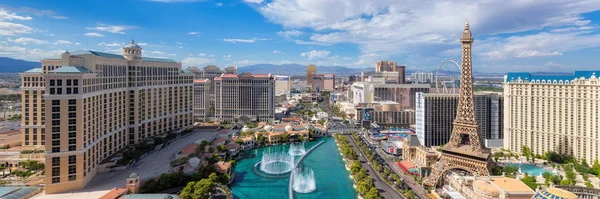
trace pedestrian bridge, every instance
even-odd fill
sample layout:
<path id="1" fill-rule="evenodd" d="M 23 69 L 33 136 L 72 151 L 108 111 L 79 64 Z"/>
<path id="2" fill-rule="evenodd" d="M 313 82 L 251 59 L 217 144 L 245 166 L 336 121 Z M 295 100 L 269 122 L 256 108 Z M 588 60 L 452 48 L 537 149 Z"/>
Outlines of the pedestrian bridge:
<path id="1" fill-rule="evenodd" d="M 325 142 L 326 141 L 321 141 L 315 145 L 305 152 L 305 153 L 294 165 L 291 172 L 295 172 L 294 171 L 302 162 L 312 151 Z M 294 197 L 294 193 L 292 185 L 294 175 L 290 175 L 288 193 L 289 191 L 289 199 L 293 199 Z"/>

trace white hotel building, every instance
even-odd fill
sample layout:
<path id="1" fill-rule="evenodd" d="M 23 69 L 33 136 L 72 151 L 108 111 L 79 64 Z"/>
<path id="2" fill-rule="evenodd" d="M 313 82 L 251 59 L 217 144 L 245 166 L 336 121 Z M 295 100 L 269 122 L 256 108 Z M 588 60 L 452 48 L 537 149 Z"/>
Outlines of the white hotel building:
<path id="1" fill-rule="evenodd" d="M 504 148 L 520 152 L 523 145 L 529 146 L 533 154 L 542 154 L 549 151 L 553 151 L 562 154 L 567 154 L 579 159 L 584 158 L 589 162 L 600 159 L 600 80 L 597 76 L 600 71 L 575 71 L 571 76 L 538 76 L 527 73 L 509 73 L 505 76 L 504 103 Z"/>

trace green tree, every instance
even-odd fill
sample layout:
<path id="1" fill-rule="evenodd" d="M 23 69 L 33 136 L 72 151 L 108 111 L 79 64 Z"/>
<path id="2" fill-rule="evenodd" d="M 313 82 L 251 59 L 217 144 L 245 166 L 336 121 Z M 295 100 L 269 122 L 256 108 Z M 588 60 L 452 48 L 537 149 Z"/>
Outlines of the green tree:
<path id="1" fill-rule="evenodd" d="M 501 152 L 495 152 L 493 155 L 494 160 L 497 162 L 501 156 L 502 157 L 503 157 L 503 153 Z"/>
<path id="2" fill-rule="evenodd" d="M 203 179 L 197 182 L 189 182 L 185 188 L 182 191 L 179 196 L 183 199 L 208 199 L 209 197 L 210 192 L 214 189 L 214 183 L 209 179 Z"/>
<path id="3" fill-rule="evenodd" d="M 219 180 L 219 178 L 216 173 L 211 173 L 208 178 L 210 180 L 213 182 L 218 182 Z"/>
<path id="4" fill-rule="evenodd" d="M 357 190 L 360 194 L 364 195 L 368 192 L 370 187 L 368 185 L 365 181 L 361 181 L 357 183 Z"/>
<path id="5" fill-rule="evenodd" d="M 514 176 L 518 170 L 518 168 L 514 166 L 505 166 L 503 169 L 503 170 L 505 173 L 505 175 L 510 176 Z"/>
<path id="6" fill-rule="evenodd" d="M 597 158 L 594 162 L 593 167 L 592 165 L 592 169 L 595 173 L 592 174 L 599 175 L 600 177 L 600 164 Z"/>
<path id="7" fill-rule="evenodd" d="M 371 187 L 369 191 L 366 193 L 364 198 L 367 199 L 380 199 L 381 197 L 379 192 L 375 187 Z M 415 196 L 411 197 L 414 198 L 414 197 Z"/>
<path id="8" fill-rule="evenodd" d="M 590 183 L 592 182 L 587 181 L 586 183 L 585 181 L 585 186 L 589 188 L 593 188 L 594 186 Z"/>
<path id="9" fill-rule="evenodd" d="M 536 180 L 534 176 L 529 176 L 528 174 L 524 174 L 526 175 L 521 179 L 522 182 L 528 186 L 533 190 L 535 190 L 537 187 Z"/>
<path id="10" fill-rule="evenodd" d="M 350 169 L 351 173 L 351 174 L 355 174 L 359 172 L 361 169 L 362 168 L 359 163 L 355 162 L 351 165 Z"/>

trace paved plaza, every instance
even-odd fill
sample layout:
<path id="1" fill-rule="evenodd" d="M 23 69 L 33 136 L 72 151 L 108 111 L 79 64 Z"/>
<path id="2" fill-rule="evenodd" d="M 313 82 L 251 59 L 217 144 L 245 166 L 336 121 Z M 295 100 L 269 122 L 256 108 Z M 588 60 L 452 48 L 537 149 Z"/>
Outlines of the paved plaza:
<path id="1" fill-rule="evenodd" d="M 194 132 L 178 138 L 166 147 L 155 152 L 142 160 L 138 163 L 136 168 L 131 168 L 126 170 L 100 173 L 97 173 L 92 180 L 88 183 L 84 189 L 71 193 L 45 195 L 47 194 L 41 194 L 33 198 L 36 199 L 65 199 L 88 198 L 99 198 L 110 190 L 115 187 L 125 187 L 125 179 L 133 172 L 137 173 L 140 177 L 141 182 L 168 172 L 171 168 L 170 165 L 170 161 L 175 159 L 175 154 L 188 145 L 199 139 L 204 139 L 209 140 L 218 135 L 218 131 L 212 130 L 194 130 Z"/>

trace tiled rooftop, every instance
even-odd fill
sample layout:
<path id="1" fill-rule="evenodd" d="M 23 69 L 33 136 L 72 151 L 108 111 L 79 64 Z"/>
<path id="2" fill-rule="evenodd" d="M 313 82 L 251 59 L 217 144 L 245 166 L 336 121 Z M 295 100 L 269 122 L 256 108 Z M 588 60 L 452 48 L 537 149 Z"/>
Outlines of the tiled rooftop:
<path id="1" fill-rule="evenodd" d="M 61 67 L 48 72 L 52 73 L 87 73 L 91 72 L 84 67 L 78 66 L 63 66 Z"/>

